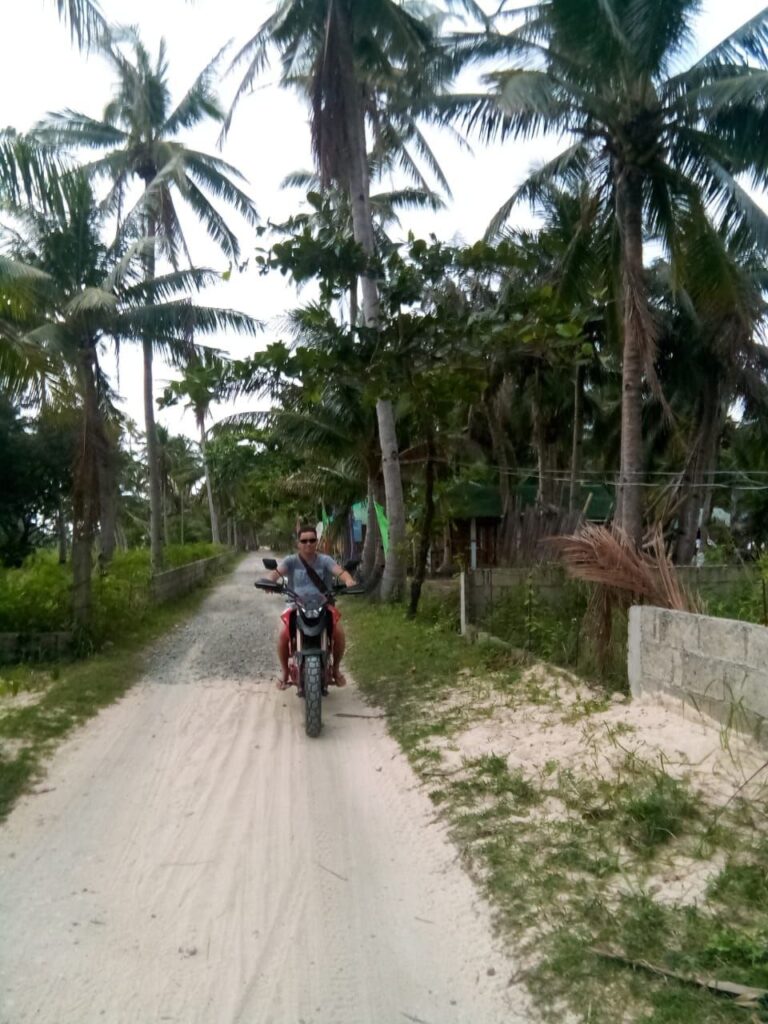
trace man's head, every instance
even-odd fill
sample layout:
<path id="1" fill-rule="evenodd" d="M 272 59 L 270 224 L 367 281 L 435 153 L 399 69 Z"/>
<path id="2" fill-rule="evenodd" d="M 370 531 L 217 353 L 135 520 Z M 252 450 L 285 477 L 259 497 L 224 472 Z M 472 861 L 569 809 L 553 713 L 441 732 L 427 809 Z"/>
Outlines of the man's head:
<path id="1" fill-rule="evenodd" d="M 317 535 L 315 527 L 309 523 L 301 526 L 298 532 L 298 545 L 299 553 L 305 557 L 314 555 L 317 547 Z"/>

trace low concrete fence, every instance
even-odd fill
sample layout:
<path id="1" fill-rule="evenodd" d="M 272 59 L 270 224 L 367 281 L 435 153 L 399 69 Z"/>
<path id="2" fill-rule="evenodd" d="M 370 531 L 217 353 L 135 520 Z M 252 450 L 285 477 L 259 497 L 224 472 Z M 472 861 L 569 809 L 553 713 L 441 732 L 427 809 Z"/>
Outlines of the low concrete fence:
<path id="1" fill-rule="evenodd" d="M 469 571 L 465 574 L 466 621 L 475 624 L 480 623 L 485 617 L 493 612 L 494 605 L 504 600 L 508 593 L 530 585 L 534 587 L 539 598 L 544 601 L 550 600 L 555 602 L 562 590 L 566 577 L 564 570 L 557 565 L 530 568 L 506 568 L 480 569 Z"/>
<path id="2" fill-rule="evenodd" d="M 484 568 L 466 572 L 464 587 L 465 615 L 468 623 L 480 624 L 509 593 L 529 586 L 533 588 L 537 599 L 545 604 L 557 604 L 567 577 L 563 568 L 558 564 L 545 564 L 526 568 Z M 676 571 L 680 580 L 687 590 L 698 595 L 706 601 L 724 594 L 737 586 L 759 580 L 759 569 L 752 567 L 728 566 L 704 566 L 700 567 L 678 567 Z"/>
<path id="3" fill-rule="evenodd" d="M 227 555 L 221 555 L 192 562 L 175 569 L 165 571 L 152 577 L 150 586 L 151 598 L 156 603 L 164 603 L 188 592 L 193 589 L 223 565 Z"/>
<path id="4" fill-rule="evenodd" d="M 0 664 L 12 664 L 27 661 L 42 661 L 55 660 L 71 653 L 74 634 L 70 630 L 45 633 L 0 633 Z M 155 603 L 163 603 L 189 592 L 223 566 L 228 555 L 224 554 L 186 564 L 178 568 L 160 573 L 153 577 L 148 585 L 151 600 Z"/>
<path id="5" fill-rule="evenodd" d="M 719 721 L 751 734 L 762 743 L 768 745 L 768 628 L 748 623 L 644 606 L 634 606 L 629 613 L 628 671 L 632 696 L 662 691 L 680 698 Z"/>
<path id="6" fill-rule="evenodd" d="M 73 639 L 73 632 L 63 631 L 44 633 L 0 633 L 0 664 L 9 664 L 27 661 L 39 661 L 54 660 L 70 653 Z"/>

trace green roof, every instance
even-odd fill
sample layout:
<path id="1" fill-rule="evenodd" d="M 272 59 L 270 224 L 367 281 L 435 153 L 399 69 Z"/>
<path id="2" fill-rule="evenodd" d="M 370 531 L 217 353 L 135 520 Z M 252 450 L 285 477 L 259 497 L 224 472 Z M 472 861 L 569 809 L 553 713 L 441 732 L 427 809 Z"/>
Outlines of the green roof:
<path id="1" fill-rule="evenodd" d="M 483 518 L 499 518 L 502 513 L 501 499 L 498 487 L 488 484 L 480 484 L 469 481 L 459 481 L 445 492 L 445 498 L 453 518 L 460 519 Z"/>
<path id="2" fill-rule="evenodd" d="M 469 481 L 460 481 L 445 491 L 445 498 L 452 517 L 456 519 L 487 518 L 500 518 L 502 513 L 501 497 L 498 487 L 492 484 L 482 484 Z M 614 499 L 611 493 L 603 484 L 597 483 L 579 486 L 578 506 L 583 509 L 587 502 L 587 498 L 591 494 L 587 511 L 587 519 L 601 522 L 606 520 L 613 509 Z M 521 481 L 515 488 L 513 493 L 524 507 L 535 503 L 538 487 L 537 481 L 530 477 Z"/>

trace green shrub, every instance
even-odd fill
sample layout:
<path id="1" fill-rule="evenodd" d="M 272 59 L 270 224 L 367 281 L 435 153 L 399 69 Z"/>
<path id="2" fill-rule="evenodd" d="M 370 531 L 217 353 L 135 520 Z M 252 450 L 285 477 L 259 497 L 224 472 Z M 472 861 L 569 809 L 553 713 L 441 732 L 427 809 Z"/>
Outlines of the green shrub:
<path id="1" fill-rule="evenodd" d="M 768 578 L 768 558 L 764 557 L 760 560 L 758 573 L 745 571 L 742 578 L 737 582 L 717 587 L 702 588 L 701 595 L 704 600 L 704 609 L 707 614 L 719 617 L 766 624 L 768 598 L 765 589 Z"/>
<path id="2" fill-rule="evenodd" d="M 31 633 L 67 630 L 72 628 L 71 604 L 72 592 L 71 564 L 59 565 L 55 552 L 36 552 L 18 569 L 0 569 L 0 632 L 16 632 Z M 95 568 L 92 577 L 92 622 L 89 641 L 97 646 L 113 638 L 129 621 L 137 624 L 142 621 L 150 604 L 150 554 L 148 549 L 139 548 L 126 551 L 117 551 L 112 561 L 102 573 Z M 176 568 L 187 563 L 224 553 L 225 547 L 208 543 L 169 546 L 165 552 L 167 568 Z"/>
<path id="3" fill-rule="evenodd" d="M 51 552 L 37 552 L 28 558 L 20 569 L 0 569 L 0 632 L 49 632 L 69 629 L 71 622 L 71 574 L 68 568 L 59 565 L 55 554 Z"/>

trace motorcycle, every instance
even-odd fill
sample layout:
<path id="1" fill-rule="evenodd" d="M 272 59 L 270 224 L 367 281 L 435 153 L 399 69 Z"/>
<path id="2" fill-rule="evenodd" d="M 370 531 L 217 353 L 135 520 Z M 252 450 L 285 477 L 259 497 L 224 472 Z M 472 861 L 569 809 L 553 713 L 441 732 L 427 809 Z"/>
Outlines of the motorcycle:
<path id="1" fill-rule="evenodd" d="M 290 598 L 294 606 L 282 614 L 294 617 L 290 623 L 289 684 L 297 686 L 297 694 L 305 700 L 305 732 L 310 737 L 318 737 L 322 726 L 322 697 L 327 695 L 334 676 L 331 605 L 335 604 L 335 592 L 358 594 L 366 592 L 362 587 L 348 588 L 342 585 L 335 586 L 333 593 L 322 594 L 318 590 L 316 597 L 302 598 L 283 581 L 259 580 L 253 585 L 258 589 L 274 593 L 282 593 Z M 267 570 L 276 570 L 278 564 L 275 559 L 265 558 L 263 564 Z M 353 572 L 358 563 L 345 564 L 346 571 Z"/>

